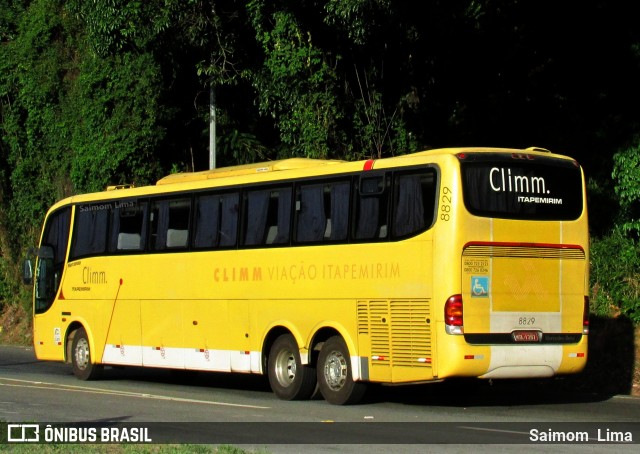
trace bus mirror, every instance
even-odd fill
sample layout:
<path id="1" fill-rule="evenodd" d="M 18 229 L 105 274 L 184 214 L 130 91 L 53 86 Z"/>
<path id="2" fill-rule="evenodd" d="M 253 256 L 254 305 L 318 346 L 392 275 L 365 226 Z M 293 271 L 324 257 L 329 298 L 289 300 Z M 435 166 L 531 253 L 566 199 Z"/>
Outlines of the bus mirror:
<path id="1" fill-rule="evenodd" d="M 54 252 L 52 247 L 50 246 L 42 246 L 36 250 L 37 257 L 40 259 L 48 259 L 53 260 L 54 256 Z"/>
<path id="2" fill-rule="evenodd" d="M 26 258 L 23 263 L 23 283 L 26 285 L 32 285 L 33 283 L 33 266 L 32 261 L 30 258 Z"/>
<path id="3" fill-rule="evenodd" d="M 54 252 L 52 247 L 48 246 L 44 246 L 39 248 L 30 248 L 25 259 L 23 263 L 23 283 L 26 285 L 32 285 L 34 277 L 34 257 L 37 257 L 41 261 L 52 261 L 54 257 Z"/>
<path id="4" fill-rule="evenodd" d="M 35 272 L 35 296 L 36 300 L 51 302 L 57 287 L 55 284 L 54 257 L 53 248 L 49 246 L 42 246 L 37 251 L 37 255 L 38 259 Z"/>

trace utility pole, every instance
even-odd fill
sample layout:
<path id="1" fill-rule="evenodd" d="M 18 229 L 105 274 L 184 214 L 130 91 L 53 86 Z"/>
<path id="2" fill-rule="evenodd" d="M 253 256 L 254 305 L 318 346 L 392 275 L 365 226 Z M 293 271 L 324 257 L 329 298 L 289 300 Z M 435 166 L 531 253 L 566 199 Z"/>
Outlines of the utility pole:
<path id="1" fill-rule="evenodd" d="M 212 170 L 216 168 L 216 100 L 214 78 L 212 75 L 210 81 L 210 103 L 209 148 L 209 169 Z M 216 16 L 215 9 L 215 2 L 212 2 L 211 8 L 212 16 L 212 24 L 214 24 Z M 211 56 L 211 60 L 212 70 L 215 63 L 214 55 L 212 51 Z M 214 33 L 215 31 L 215 24 L 214 26 Z"/>

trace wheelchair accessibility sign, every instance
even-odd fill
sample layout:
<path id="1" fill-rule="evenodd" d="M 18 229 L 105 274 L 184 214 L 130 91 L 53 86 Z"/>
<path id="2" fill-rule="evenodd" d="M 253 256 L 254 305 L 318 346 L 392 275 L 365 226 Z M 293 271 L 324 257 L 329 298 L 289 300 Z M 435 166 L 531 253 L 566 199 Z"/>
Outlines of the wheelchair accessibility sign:
<path id="1" fill-rule="evenodd" d="M 471 297 L 489 297 L 489 276 L 471 276 Z"/>

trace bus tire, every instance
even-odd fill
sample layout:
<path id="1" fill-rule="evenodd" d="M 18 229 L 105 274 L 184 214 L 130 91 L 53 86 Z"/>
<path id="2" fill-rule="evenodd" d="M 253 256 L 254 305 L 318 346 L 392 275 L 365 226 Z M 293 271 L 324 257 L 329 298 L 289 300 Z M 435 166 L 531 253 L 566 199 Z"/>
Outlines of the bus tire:
<path id="1" fill-rule="evenodd" d="M 82 380 L 93 380 L 99 378 L 103 370 L 103 365 L 92 363 L 92 359 L 88 337 L 85 328 L 79 328 L 74 334 L 71 353 L 72 357 L 71 360 L 73 368 L 73 372 L 76 377 Z"/>
<path id="2" fill-rule="evenodd" d="M 317 379 L 317 375 L 314 367 L 302 365 L 298 345 L 292 335 L 288 334 L 283 334 L 276 339 L 271 348 L 268 359 L 268 375 L 271 388 L 276 396 L 283 400 L 305 400 L 310 398 L 316 389 Z"/>
<path id="3" fill-rule="evenodd" d="M 352 373 L 351 359 L 345 341 L 339 336 L 333 336 L 324 343 L 320 352 L 318 362 L 318 382 L 320 391 L 327 402 L 337 405 L 346 405 L 358 403 L 363 397 L 366 391 L 366 384 L 361 382 L 354 382 Z"/>

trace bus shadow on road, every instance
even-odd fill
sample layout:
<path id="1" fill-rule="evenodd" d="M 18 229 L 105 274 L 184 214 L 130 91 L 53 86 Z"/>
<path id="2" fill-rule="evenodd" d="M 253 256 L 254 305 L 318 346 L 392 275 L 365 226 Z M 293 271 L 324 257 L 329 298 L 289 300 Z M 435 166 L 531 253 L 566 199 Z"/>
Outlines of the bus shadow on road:
<path id="1" fill-rule="evenodd" d="M 529 379 L 507 380 L 451 379 L 441 383 L 395 387 L 373 387 L 367 397 L 367 401 L 372 403 L 383 402 L 390 402 L 408 405 L 414 405 L 454 407 L 479 407 L 504 406 L 560 404 L 594 402 L 609 399 L 611 395 L 566 390 L 567 386 L 562 379 Z"/>
<path id="2" fill-rule="evenodd" d="M 472 379 L 452 379 L 439 383 L 399 386 L 383 386 L 372 384 L 362 404 L 370 404 L 384 402 L 412 405 L 430 405 L 464 407 L 487 406 L 559 404 L 603 401 L 617 395 L 630 395 L 633 391 L 635 352 L 635 328 L 629 319 L 622 317 L 611 319 L 592 317 L 589 339 L 589 355 L 587 365 L 584 371 L 576 375 L 543 379 L 488 380 Z M 128 367 L 124 368 L 106 368 L 103 380 L 118 380 L 127 379 L 157 383 L 262 392 L 267 393 L 271 392 L 266 376 L 247 374 Z"/>
<path id="3" fill-rule="evenodd" d="M 394 402 L 417 405 L 470 406 L 535 405 L 540 404 L 593 402 L 605 400 L 617 395 L 628 395 L 638 391 L 638 385 L 634 387 L 634 372 L 636 360 L 636 329 L 631 321 L 626 317 L 606 318 L 592 316 L 590 320 L 589 351 L 587 365 L 581 373 L 575 375 L 544 379 L 497 380 L 490 381 L 477 379 L 459 379 L 425 385 L 415 385 L 395 387 L 375 387 L 369 394 L 369 400 Z M 640 376 L 640 369 L 635 374 Z"/>

